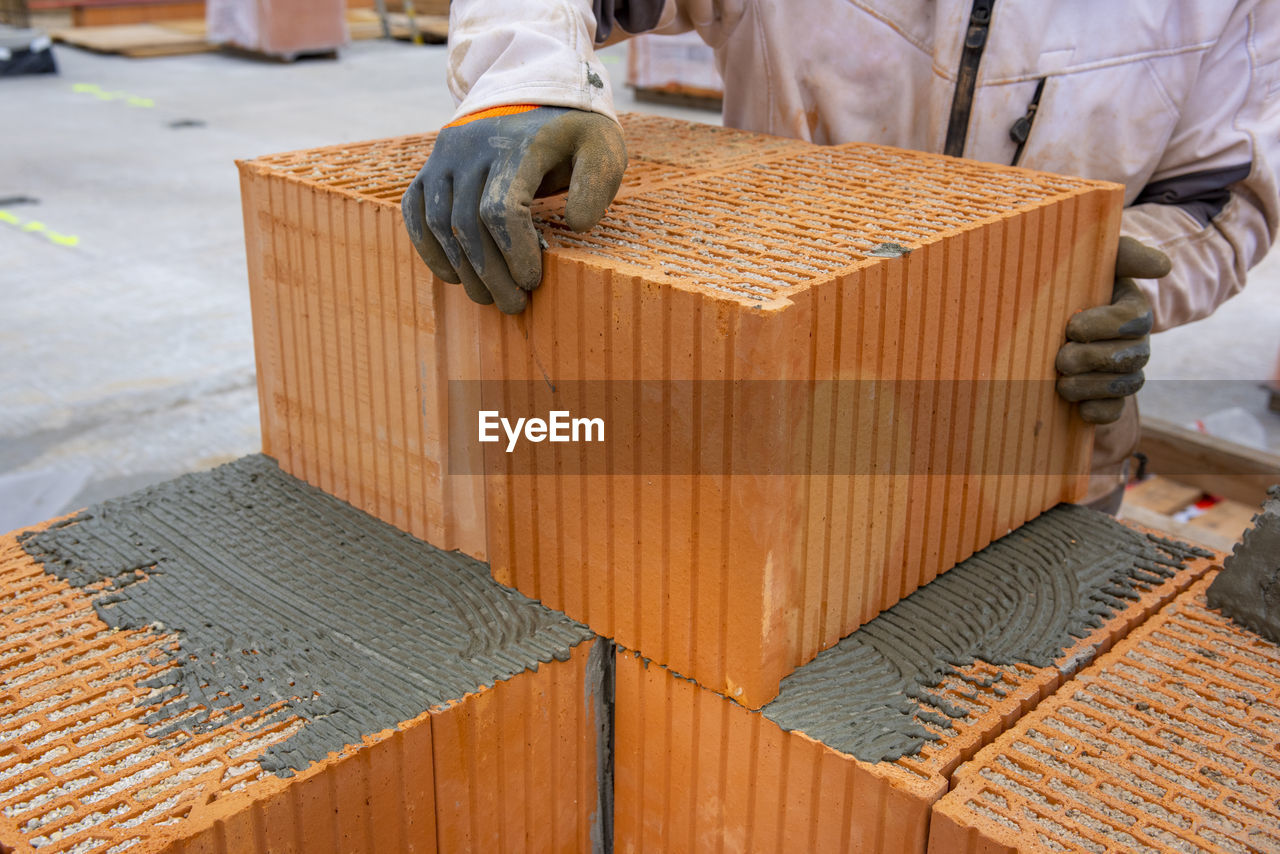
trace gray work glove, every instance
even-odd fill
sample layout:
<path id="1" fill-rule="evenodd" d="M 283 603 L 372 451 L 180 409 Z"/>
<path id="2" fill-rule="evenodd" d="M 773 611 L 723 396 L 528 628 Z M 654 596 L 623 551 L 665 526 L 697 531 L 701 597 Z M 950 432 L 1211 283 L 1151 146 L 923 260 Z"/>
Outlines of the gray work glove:
<path id="1" fill-rule="evenodd" d="M 442 129 L 428 160 L 401 200 L 408 234 L 421 257 L 436 275 L 449 283 L 462 283 L 470 299 L 483 304 L 495 303 L 502 312 L 516 314 L 525 309 L 529 292 L 538 287 L 542 278 L 541 246 L 529 209 L 534 198 L 567 190 L 566 221 L 574 231 L 587 231 L 599 221 L 619 188 L 626 164 L 626 151 L 619 124 L 602 114 L 568 108 L 540 107 L 520 113 L 479 118 Z"/>
<path id="2" fill-rule="evenodd" d="M 1066 331 L 1068 342 L 1059 349 L 1056 360 L 1058 393 L 1066 400 L 1079 403 L 1080 416 L 1086 421 L 1097 424 L 1111 424 L 1120 417 L 1125 398 L 1136 393 L 1144 383 L 1143 369 L 1150 355 L 1149 337 L 1153 322 L 1152 304 L 1134 282 L 1135 278 L 1161 278 L 1170 272 L 1171 262 L 1164 253 L 1129 237 L 1121 237 L 1116 260 L 1115 283 L 1111 304 L 1082 311 L 1071 318 Z"/>

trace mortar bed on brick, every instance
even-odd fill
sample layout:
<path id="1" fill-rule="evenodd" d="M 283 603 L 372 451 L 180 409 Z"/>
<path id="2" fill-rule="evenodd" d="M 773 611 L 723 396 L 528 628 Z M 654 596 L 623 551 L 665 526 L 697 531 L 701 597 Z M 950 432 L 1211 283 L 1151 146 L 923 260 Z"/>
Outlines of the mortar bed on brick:
<path id="1" fill-rule="evenodd" d="M 809 704 L 819 717 L 844 714 L 843 708 L 883 692 L 886 705 L 896 704 L 902 684 L 884 678 L 872 685 L 841 685 L 837 679 L 808 679 L 821 672 L 820 658 L 789 676 L 779 699 L 755 714 L 630 651 L 619 650 L 616 745 L 617 851 L 662 853 L 674 839 L 679 850 L 729 852 L 823 852 L 872 851 L 882 854 L 924 854 L 931 806 L 948 791 L 954 771 L 1076 674 L 1211 569 L 1222 555 L 1201 556 L 1158 535 L 1133 528 L 1132 547 L 1144 540 L 1185 566 L 1157 583 L 1138 582 L 1128 603 L 1072 642 L 1046 667 L 1025 662 L 956 664 L 929 695 L 968 713 L 948 720 L 947 728 L 916 718 L 934 737 L 920 740 L 917 751 L 890 761 L 865 761 L 803 730 L 785 731 L 774 722 L 774 706 L 796 701 L 787 683 L 802 683 L 800 705 Z M 1131 554 L 1136 570 L 1147 562 L 1136 547 Z M 840 647 L 822 655 L 838 661 Z M 1038 529 L 1033 523 L 1027 532 L 1033 540 Z M 1069 512 L 1097 515 L 1076 507 Z"/>
<path id="2" fill-rule="evenodd" d="M 1205 605 L 1205 593 L 1215 574 L 1210 574 L 1178 597 L 957 771 L 955 788 L 934 807 L 929 854 L 958 854 L 1069 851 L 1158 853 L 1165 852 L 1280 852 L 1280 647 L 1240 627 Z"/>
<path id="3" fill-rule="evenodd" d="M 4 688 L 0 698 L 0 837 L 11 843 L 21 838 L 39 849 L 74 852 L 115 849 L 144 840 L 133 828 L 162 828 L 182 820 L 198 804 L 236 790 L 265 776 L 255 759 L 270 744 L 287 738 L 298 722 L 269 712 L 227 720 L 216 730 L 201 734 L 180 733 L 158 740 L 142 720 L 151 709 L 152 691 L 141 683 L 171 666 L 176 640 L 155 631 L 116 631 L 95 615 L 89 596 L 47 573 L 9 536 L 0 541 L 0 588 L 4 593 L 0 616 L 12 628 L 0 649 L 0 666 Z M 233 757 L 232 751 L 256 741 L 258 749 Z M 147 772 L 142 780 L 130 780 L 139 771 Z"/>
<path id="4" fill-rule="evenodd" d="M 0 539 L 0 617 L 9 631 L 0 643 L 0 841 L 26 852 L 219 852 L 223 854 L 345 852 L 492 850 L 491 841 L 512 834 L 546 850 L 577 850 L 586 844 L 596 788 L 589 651 L 595 647 L 584 627 L 500 587 L 458 555 L 445 559 L 448 588 L 432 609 L 419 594 L 438 552 L 283 474 L 266 458 L 253 457 L 108 502 L 24 535 Z M 416 684 L 407 691 L 372 653 L 364 666 L 372 681 L 365 702 L 343 694 L 332 656 L 317 657 L 307 673 L 296 667 L 302 646 L 361 649 L 371 638 L 322 636 L 333 614 L 320 591 L 308 606 L 312 616 L 263 638 L 264 606 L 286 613 L 295 605 L 263 594 L 290 571 L 310 572 L 317 592 L 334 586 L 333 577 L 363 578 L 370 591 L 346 587 L 354 621 L 381 619 L 389 643 L 399 638 Z M 402 596 L 416 615 L 406 621 L 375 606 L 389 553 L 403 560 Z M 173 585 L 182 575 L 201 590 L 188 599 L 198 619 L 169 607 L 148 586 Z M 259 591 L 224 611 L 217 590 L 230 580 Z M 525 819 L 541 810 L 556 812 L 525 829 Z M 470 804 L 436 814 L 435 801 Z M 390 717 L 369 710 L 389 704 L 397 710 Z M 440 650 L 411 652 L 422 639 Z M 262 655 L 236 655 L 251 646 Z M 545 784 L 526 793 L 528 780 Z"/>
<path id="5" fill-rule="evenodd" d="M 1184 573 L 1189 561 L 1212 557 L 1208 551 L 1151 535 L 1142 535 L 1104 515 L 1075 505 L 1060 505 L 1005 536 L 898 603 L 783 680 L 781 694 L 761 711 L 785 730 L 799 730 L 833 748 L 869 762 L 889 761 L 918 754 L 925 743 L 943 740 L 953 721 L 971 718 L 982 708 L 981 693 L 995 695 L 1017 684 L 1010 669 L 1051 667 L 1074 643 L 1126 610 L 1128 602 Z M 1067 656 L 1064 676 L 1080 662 Z M 1092 656 L 1094 647 L 1076 653 Z"/>

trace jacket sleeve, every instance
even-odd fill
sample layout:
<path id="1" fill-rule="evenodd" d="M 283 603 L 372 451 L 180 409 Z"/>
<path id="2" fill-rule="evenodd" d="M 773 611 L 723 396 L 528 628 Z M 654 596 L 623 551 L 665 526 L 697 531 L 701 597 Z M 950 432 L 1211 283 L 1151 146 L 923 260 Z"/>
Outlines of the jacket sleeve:
<path id="1" fill-rule="evenodd" d="M 1280 193 L 1276 184 L 1280 162 L 1280 4 L 1265 1 L 1240 4 L 1218 41 L 1205 57 L 1190 98 L 1181 107 L 1180 118 L 1152 180 L 1123 215 L 1122 232 L 1164 250 L 1174 262 L 1171 274 L 1162 280 L 1138 282 L 1153 302 L 1156 332 L 1209 316 L 1220 304 L 1244 288 L 1247 271 L 1264 258 L 1280 227 Z"/>
<path id="2" fill-rule="evenodd" d="M 618 29 L 629 35 L 644 32 L 679 33 L 694 29 L 713 44 L 742 17 L 745 0 L 490 0 L 453 0 L 450 6 L 448 85 L 457 105 L 454 119 L 492 107 L 516 104 L 562 106 L 598 112 L 616 119 L 608 77 L 594 50 Z"/>
<path id="3" fill-rule="evenodd" d="M 568 107 L 598 112 L 616 119 L 608 75 L 595 54 L 595 43 L 602 42 L 617 27 L 634 34 L 677 19 L 677 0 L 509 0 L 453 0 L 450 9 L 448 84 L 458 106 L 455 118 L 500 105 L 527 104 Z"/>

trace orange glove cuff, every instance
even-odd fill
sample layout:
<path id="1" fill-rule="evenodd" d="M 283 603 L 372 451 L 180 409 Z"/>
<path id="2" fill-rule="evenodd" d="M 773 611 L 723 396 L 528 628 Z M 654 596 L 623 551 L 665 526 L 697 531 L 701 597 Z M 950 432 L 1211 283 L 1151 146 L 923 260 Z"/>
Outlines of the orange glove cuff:
<path id="1" fill-rule="evenodd" d="M 520 104 L 494 107 L 483 110 L 461 117 L 446 125 L 441 130 L 461 126 L 480 119 L 518 114 L 534 110 L 542 106 L 531 104 Z"/>

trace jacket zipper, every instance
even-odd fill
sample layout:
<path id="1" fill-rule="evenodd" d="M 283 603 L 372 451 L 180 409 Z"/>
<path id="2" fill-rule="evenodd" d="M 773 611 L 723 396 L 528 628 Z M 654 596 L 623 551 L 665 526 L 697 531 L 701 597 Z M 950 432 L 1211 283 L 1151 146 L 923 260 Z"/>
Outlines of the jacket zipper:
<path id="1" fill-rule="evenodd" d="M 1021 158 L 1035 118 L 1047 78 L 1047 77 L 1039 80 L 1031 100 L 1024 115 L 1015 121 L 1010 130 L 1010 138 L 1017 144 L 1011 165 L 1017 166 Z"/>
<path id="2" fill-rule="evenodd" d="M 957 157 L 963 155 L 975 89 L 978 69 L 988 36 L 994 0 L 974 0 L 959 67 L 944 149 L 944 154 Z"/>

